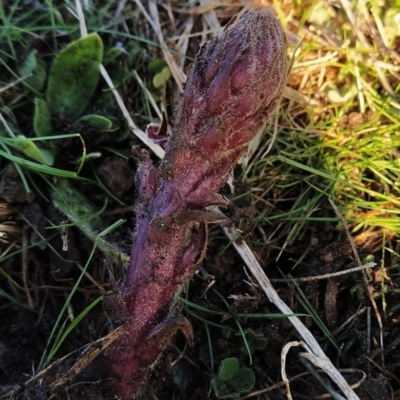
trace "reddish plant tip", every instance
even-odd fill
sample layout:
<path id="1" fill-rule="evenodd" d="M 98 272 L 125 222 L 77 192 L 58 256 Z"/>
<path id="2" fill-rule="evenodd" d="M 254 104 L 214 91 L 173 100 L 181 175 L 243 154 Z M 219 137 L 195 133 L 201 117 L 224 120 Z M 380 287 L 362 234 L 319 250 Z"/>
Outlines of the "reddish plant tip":
<path id="1" fill-rule="evenodd" d="M 227 179 L 226 175 L 221 174 L 221 168 L 229 171 L 246 145 L 268 121 L 279 101 L 286 83 L 289 67 L 286 49 L 287 43 L 284 31 L 271 9 L 256 9 L 227 25 L 223 32 L 212 38 L 202 47 L 196 58 L 182 97 L 175 113 L 173 134 L 167 150 L 167 154 L 161 167 L 164 176 L 176 181 L 180 196 L 187 199 L 190 206 L 212 204 L 216 196 L 205 194 L 202 201 L 193 192 L 193 185 L 204 186 L 204 176 L 213 177 L 214 182 L 207 192 L 215 192 Z M 181 185 L 185 181 L 189 183 Z"/>
<path id="2" fill-rule="evenodd" d="M 165 157 L 158 170 L 152 165 L 146 151 L 137 151 L 143 161 L 137 173 L 136 182 L 139 194 L 136 204 L 136 228 L 129 266 L 122 293 L 108 300 L 109 307 L 124 325 L 124 333 L 107 351 L 112 390 L 122 398 L 136 398 L 152 366 L 178 329 L 191 339 L 190 324 L 174 310 L 174 299 L 184 283 L 191 277 L 204 257 L 207 240 L 207 224 L 221 221 L 220 215 L 203 209 L 210 205 L 226 204 L 217 191 L 227 181 L 230 171 L 247 144 L 268 121 L 271 113 L 278 103 L 287 80 L 288 64 L 284 31 L 271 10 L 257 9 L 245 14 L 240 20 L 232 20 L 221 33 L 208 41 L 199 51 L 174 118 L 173 134 L 169 140 Z M 166 129 L 151 127 L 150 133 L 162 133 Z"/>

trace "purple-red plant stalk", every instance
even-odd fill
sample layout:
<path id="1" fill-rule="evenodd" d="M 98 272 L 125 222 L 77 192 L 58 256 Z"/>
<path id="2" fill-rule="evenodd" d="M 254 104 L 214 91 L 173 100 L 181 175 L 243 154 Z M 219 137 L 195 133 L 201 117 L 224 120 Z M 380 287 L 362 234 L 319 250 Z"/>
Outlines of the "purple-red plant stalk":
<path id="1" fill-rule="evenodd" d="M 173 301 L 185 282 L 193 275 L 204 256 L 207 240 L 207 224 L 221 220 L 220 215 L 205 210 L 206 206 L 227 204 L 217 192 L 227 180 L 231 170 L 250 141 L 268 122 L 280 99 L 287 80 L 289 66 L 286 50 L 286 37 L 280 24 L 270 9 L 255 9 L 238 20 L 232 19 L 222 32 L 203 45 L 196 57 L 182 97 L 175 111 L 172 135 L 167 145 L 165 158 L 157 169 L 152 165 L 146 152 L 140 152 L 143 161 L 137 173 L 137 186 L 139 194 L 136 204 L 136 228 L 130 261 L 122 293 L 114 296 L 109 303 L 124 325 L 125 333 L 106 351 L 112 387 L 123 398 L 134 398 L 142 386 L 150 370 L 176 331 L 180 328 L 190 340 L 191 328 L 187 319 L 177 316 Z"/>

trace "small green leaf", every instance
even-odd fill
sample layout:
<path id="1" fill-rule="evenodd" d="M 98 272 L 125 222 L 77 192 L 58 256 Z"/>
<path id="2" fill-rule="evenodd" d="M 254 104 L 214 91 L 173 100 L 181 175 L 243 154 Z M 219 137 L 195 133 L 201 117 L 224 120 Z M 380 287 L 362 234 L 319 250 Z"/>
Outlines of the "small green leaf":
<path id="1" fill-rule="evenodd" d="M 167 65 L 165 61 L 161 59 L 156 59 L 152 61 L 151 61 L 148 66 L 148 71 L 153 75 L 155 75 L 161 72 Z"/>
<path id="2" fill-rule="evenodd" d="M 231 358 L 227 358 L 221 361 L 221 365 L 218 374 L 218 379 L 221 381 L 228 381 L 232 379 L 234 375 L 238 372 L 239 368 L 239 362 L 237 358 L 233 357 Z"/>
<path id="3" fill-rule="evenodd" d="M 99 115 L 93 114 L 89 114 L 91 115 L 86 115 L 80 118 L 77 122 L 78 123 L 82 123 L 87 125 L 91 127 L 92 128 L 97 129 L 101 131 L 107 131 L 111 129 L 112 125 L 112 121 L 109 119 L 105 117 Z"/>
<path id="4" fill-rule="evenodd" d="M 29 54 L 25 60 L 18 69 L 21 76 L 22 77 L 30 75 L 35 70 L 37 63 L 36 54 L 36 50 L 32 50 Z"/>
<path id="5" fill-rule="evenodd" d="M 50 166 L 54 164 L 54 154 L 51 150 L 42 148 L 38 148 L 41 153 L 44 160 L 44 162 L 43 164 Z"/>
<path id="6" fill-rule="evenodd" d="M 88 105 L 96 88 L 99 78 L 100 68 L 103 52 L 103 46 L 101 38 L 95 33 L 84 38 L 75 41 L 66 46 L 58 55 L 54 61 L 50 73 L 46 98 L 49 108 L 50 114 L 64 114 L 75 121 L 82 113 Z"/>
<path id="7" fill-rule="evenodd" d="M 170 67 L 165 67 L 160 73 L 156 74 L 153 78 L 153 83 L 154 87 L 158 88 L 163 86 L 168 80 L 171 76 L 171 72 L 169 68 Z"/>
<path id="8" fill-rule="evenodd" d="M 50 113 L 46 101 L 42 99 L 37 98 L 35 101 L 34 127 L 35 134 L 39 137 L 49 136 L 53 134 L 54 132 L 52 125 L 51 126 Z"/>
<path id="9" fill-rule="evenodd" d="M 51 166 L 54 162 L 54 155 L 48 150 L 40 148 L 32 141 L 21 135 L 15 138 L 7 140 L 7 144 L 12 147 L 19 151 L 28 157 L 44 165 Z"/>
<path id="10" fill-rule="evenodd" d="M 255 382 L 255 376 L 252 370 L 246 367 L 242 367 L 233 378 L 231 382 L 233 387 L 237 390 L 238 394 L 234 395 L 236 396 L 242 393 L 250 391 L 254 386 Z"/>
<path id="11" fill-rule="evenodd" d="M 222 399 L 236 398 L 242 394 L 250 391 L 254 387 L 255 381 L 255 376 L 251 369 L 247 368 L 240 368 L 229 380 L 223 381 L 218 378 L 212 378 L 211 384 L 217 398 Z"/>
<path id="12" fill-rule="evenodd" d="M 25 80 L 24 82 L 35 90 L 40 91 L 43 89 L 45 85 L 47 72 L 46 71 L 46 65 L 44 61 L 39 59 L 37 62 L 36 68 L 32 76 Z"/>
<path id="13" fill-rule="evenodd" d="M 43 89 L 45 84 L 46 78 L 46 64 L 43 60 L 37 59 L 35 50 L 30 53 L 26 59 L 19 68 L 19 74 L 23 77 L 30 76 L 22 82 L 32 89 L 39 91 Z"/>

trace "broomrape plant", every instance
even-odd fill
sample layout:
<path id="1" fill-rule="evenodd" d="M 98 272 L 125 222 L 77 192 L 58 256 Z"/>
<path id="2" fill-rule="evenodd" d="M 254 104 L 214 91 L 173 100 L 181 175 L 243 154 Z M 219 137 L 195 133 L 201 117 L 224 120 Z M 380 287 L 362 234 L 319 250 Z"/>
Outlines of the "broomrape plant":
<path id="1" fill-rule="evenodd" d="M 172 135 L 167 144 L 166 155 L 158 168 L 153 166 L 146 152 L 137 150 L 143 161 L 135 177 L 139 194 L 136 204 L 136 227 L 129 266 L 121 293 L 110 296 L 106 301 L 109 309 L 119 317 L 124 327 L 124 334 L 111 345 L 106 354 L 112 389 L 124 398 L 132 398 L 138 394 L 152 366 L 177 330 L 182 330 L 189 341 L 193 340 L 190 323 L 184 317 L 177 315 L 174 299 L 186 281 L 192 277 L 205 255 L 207 240 L 207 224 L 223 221 L 220 214 L 205 210 L 207 206 L 228 204 L 217 191 L 228 179 L 230 171 L 249 143 L 268 122 L 280 99 L 287 80 L 289 66 L 286 50 L 287 41 L 283 29 L 271 10 L 257 9 L 249 12 L 239 19 L 233 18 L 223 31 L 204 44 L 197 55 L 181 99 L 175 111 Z M 158 132 L 162 137 L 166 126 L 162 123 Z M 150 126 L 147 133 L 154 135 L 155 127 Z"/>

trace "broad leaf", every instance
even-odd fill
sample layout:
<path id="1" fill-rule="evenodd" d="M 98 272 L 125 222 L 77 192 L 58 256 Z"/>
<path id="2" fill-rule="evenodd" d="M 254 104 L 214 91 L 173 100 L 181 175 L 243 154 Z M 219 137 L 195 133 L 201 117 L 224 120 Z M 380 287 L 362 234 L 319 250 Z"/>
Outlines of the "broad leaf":
<path id="1" fill-rule="evenodd" d="M 36 99 L 35 102 L 34 126 L 35 135 L 39 137 L 49 136 L 53 134 L 54 132 L 50 119 L 50 113 L 46 101 L 42 99 Z"/>
<path id="2" fill-rule="evenodd" d="M 107 131 L 111 129 L 112 127 L 112 121 L 109 119 L 105 117 L 99 115 L 93 114 L 89 114 L 91 115 L 86 115 L 80 118 L 77 122 L 77 123 L 81 123 L 86 124 L 92 128 L 97 129 L 100 131 Z"/>
<path id="3" fill-rule="evenodd" d="M 156 74 L 153 78 L 153 83 L 154 87 L 158 88 L 162 86 L 169 80 L 171 76 L 171 72 L 169 68 L 170 67 L 165 67 L 161 72 Z"/>
<path id="4" fill-rule="evenodd" d="M 36 51 L 34 49 L 28 56 L 19 68 L 19 74 L 23 77 L 28 77 L 22 82 L 27 86 L 37 91 L 43 90 L 45 84 L 46 78 L 46 64 L 42 59 L 37 59 L 36 55 Z"/>
<path id="5" fill-rule="evenodd" d="M 48 83 L 46 100 L 49 107 L 50 114 L 61 114 L 74 120 L 80 116 L 88 105 L 96 88 L 99 78 L 100 68 L 103 52 L 103 45 L 100 37 L 96 33 L 75 41 L 66 46 L 58 55 L 54 61 L 50 74 Z"/>
<path id="6" fill-rule="evenodd" d="M 25 155 L 30 158 L 42 164 L 49 166 L 53 165 L 54 161 L 54 155 L 49 150 L 38 147 L 35 142 L 32 141 L 21 135 L 15 138 L 7 140 L 7 144 Z"/>

